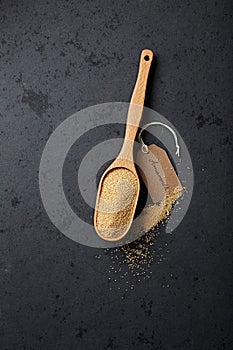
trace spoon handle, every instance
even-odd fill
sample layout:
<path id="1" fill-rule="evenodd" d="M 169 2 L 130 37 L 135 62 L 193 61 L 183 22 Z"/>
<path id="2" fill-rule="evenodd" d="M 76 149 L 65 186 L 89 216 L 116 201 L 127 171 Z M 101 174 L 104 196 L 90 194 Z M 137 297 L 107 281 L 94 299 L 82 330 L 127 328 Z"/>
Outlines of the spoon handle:
<path id="1" fill-rule="evenodd" d="M 144 49 L 141 54 L 137 80 L 134 88 L 129 107 L 125 135 L 125 140 L 121 152 L 122 155 L 128 154 L 129 158 L 133 147 L 133 142 L 127 142 L 130 141 L 134 141 L 137 133 L 141 118 L 144 104 L 147 82 L 150 69 L 153 58 L 153 54 L 152 50 Z"/>
<path id="2" fill-rule="evenodd" d="M 150 50 L 146 49 L 142 51 L 140 59 L 140 63 L 139 68 L 137 80 L 134 88 L 130 103 L 142 106 L 144 105 L 145 96 L 148 77 L 151 65 L 153 58 L 153 52 Z M 131 121 L 131 119 L 137 123 L 139 125 L 140 120 L 133 120 L 133 116 L 129 115 L 128 118 L 127 123 Z"/>

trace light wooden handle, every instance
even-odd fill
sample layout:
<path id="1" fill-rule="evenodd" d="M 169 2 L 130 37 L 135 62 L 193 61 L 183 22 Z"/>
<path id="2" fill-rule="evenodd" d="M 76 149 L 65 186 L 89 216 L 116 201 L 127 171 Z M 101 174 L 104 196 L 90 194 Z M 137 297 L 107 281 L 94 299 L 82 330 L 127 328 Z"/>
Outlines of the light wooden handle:
<path id="1" fill-rule="evenodd" d="M 125 137 L 126 140 L 134 141 L 136 136 L 137 131 L 139 126 L 142 114 L 144 104 L 147 82 L 149 73 L 151 65 L 153 58 L 153 51 L 146 49 L 141 52 L 140 62 L 137 80 L 132 95 L 128 113 Z"/>
<path id="2" fill-rule="evenodd" d="M 146 87 L 149 73 L 151 65 L 153 58 L 153 54 L 152 50 L 144 49 L 141 54 L 137 80 L 134 88 L 129 107 L 127 119 L 125 135 L 124 142 L 118 157 L 122 159 L 127 158 L 133 162 L 133 148 L 134 142 L 140 122 L 142 115 L 145 97 Z"/>
<path id="3" fill-rule="evenodd" d="M 153 52 L 150 50 L 147 49 L 143 50 L 141 54 L 138 75 L 134 90 L 131 99 L 131 103 L 133 104 L 140 105 L 144 106 L 145 95 L 147 82 L 150 69 L 153 58 Z"/>

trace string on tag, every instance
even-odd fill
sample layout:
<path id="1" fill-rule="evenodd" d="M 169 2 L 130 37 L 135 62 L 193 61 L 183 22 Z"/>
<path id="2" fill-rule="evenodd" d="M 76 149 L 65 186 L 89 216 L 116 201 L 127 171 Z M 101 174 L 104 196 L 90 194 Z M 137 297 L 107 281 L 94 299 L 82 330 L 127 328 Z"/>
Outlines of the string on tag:
<path id="1" fill-rule="evenodd" d="M 142 132 L 148 128 L 149 126 L 154 125 L 158 125 L 163 126 L 169 130 L 172 134 L 174 138 L 176 147 L 176 154 L 179 158 L 180 154 L 180 147 L 178 143 L 178 139 L 176 134 L 174 130 L 169 126 L 161 122 L 157 121 L 153 122 L 146 124 L 142 127 L 140 132 L 138 136 L 138 139 L 142 147 L 141 146 L 141 151 L 144 153 L 149 153 L 148 147 L 144 142 L 142 139 Z"/>

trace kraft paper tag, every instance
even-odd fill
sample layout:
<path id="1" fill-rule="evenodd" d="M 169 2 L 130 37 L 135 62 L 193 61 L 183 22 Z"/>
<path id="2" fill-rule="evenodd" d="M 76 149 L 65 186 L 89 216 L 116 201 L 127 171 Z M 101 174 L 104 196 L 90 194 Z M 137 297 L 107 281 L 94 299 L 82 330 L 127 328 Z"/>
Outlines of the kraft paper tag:
<path id="1" fill-rule="evenodd" d="M 154 144 L 148 146 L 149 153 L 144 153 L 140 150 L 138 151 L 137 156 L 136 163 L 139 167 L 139 171 L 153 202 L 158 204 L 164 201 L 168 195 L 174 195 L 178 197 L 174 199 L 178 199 L 181 195 L 183 191 L 183 188 L 177 175 L 166 152 L 166 151 Z"/>

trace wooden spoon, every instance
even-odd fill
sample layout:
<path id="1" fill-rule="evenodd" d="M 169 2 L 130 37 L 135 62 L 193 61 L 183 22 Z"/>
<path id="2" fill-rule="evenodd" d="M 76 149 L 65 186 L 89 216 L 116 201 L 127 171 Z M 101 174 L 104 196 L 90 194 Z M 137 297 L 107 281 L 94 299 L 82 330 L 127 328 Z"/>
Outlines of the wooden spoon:
<path id="1" fill-rule="evenodd" d="M 147 49 L 144 49 L 141 54 L 138 75 L 134 90 L 131 99 L 128 112 L 127 120 L 124 143 L 118 156 L 103 174 L 100 181 L 97 193 L 96 203 L 94 217 L 94 224 L 96 232 L 102 239 L 110 241 L 116 241 L 124 237 L 127 233 L 132 223 L 138 199 L 140 187 L 140 184 L 133 157 L 133 150 L 134 142 L 142 115 L 143 108 L 145 97 L 146 88 L 149 72 L 153 58 L 153 52 Z M 100 197 L 107 191 L 104 191 L 104 186 L 107 186 L 107 179 L 111 175 L 111 180 L 114 179 L 114 175 L 119 176 L 119 169 L 123 170 L 120 183 L 118 181 L 118 189 L 116 185 L 110 192 L 108 187 L 107 194 L 109 193 L 109 198 L 114 198 L 115 202 L 120 197 L 124 199 L 123 203 L 124 208 L 118 209 L 118 212 L 115 212 L 116 218 L 120 218 L 120 214 L 124 219 L 124 224 L 120 224 L 116 219 L 116 222 L 109 222 L 109 218 L 114 211 L 106 212 L 102 205 L 103 199 Z M 132 196 L 127 199 L 127 188 L 129 188 L 132 183 Z M 124 182 L 128 176 L 131 178 L 131 183 Z M 107 206 L 111 207 L 111 202 L 105 202 Z M 117 203 L 114 202 L 113 208 L 117 208 Z M 128 204 L 124 204 L 128 199 Z M 118 227 L 114 224 L 117 223 Z"/>

